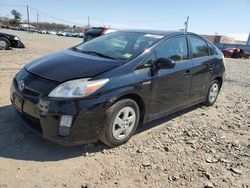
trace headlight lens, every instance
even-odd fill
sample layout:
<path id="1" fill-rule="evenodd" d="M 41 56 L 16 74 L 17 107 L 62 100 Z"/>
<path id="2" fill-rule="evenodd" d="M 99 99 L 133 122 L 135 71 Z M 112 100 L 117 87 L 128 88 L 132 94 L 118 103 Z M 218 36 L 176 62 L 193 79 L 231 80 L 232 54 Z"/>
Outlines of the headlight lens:
<path id="1" fill-rule="evenodd" d="M 62 84 L 57 87 L 54 90 L 53 89 L 49 95 L 49 97 L 63 98 L 75 98 L 84 97 L 89 95 L 93 93 L 99 89 L 106 84 L 109 80 L 110 79 L 103 79 L 90 81 L 90 78 L 84 78 L 86 79 L 81 79 L 69 81 Z"/>
<path id="2" fill-rule="evenodd" d="M 19 37 L 15 36 L 14 39 L 15 40 L 19 40 Z"/>

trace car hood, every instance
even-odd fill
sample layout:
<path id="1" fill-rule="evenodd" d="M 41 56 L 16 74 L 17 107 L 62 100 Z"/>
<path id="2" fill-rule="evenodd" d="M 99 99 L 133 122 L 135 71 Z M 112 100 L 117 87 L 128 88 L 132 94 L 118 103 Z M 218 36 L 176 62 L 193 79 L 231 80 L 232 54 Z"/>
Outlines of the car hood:
<path id="1" fill-rule="evenodd" d="M 0 36 L 3 36 L 13 38 L 17 36 L 15 35 L 14 35 L 7 33 L 0 32 Z"/>
<path id="2" fill-rule="evenodd" d="M 61 82 L 74 79 L 92 77 L 96 75 L 121 65 L 121 63 L 116 61 L 100 57 L 94 56 L 73 51 L 69 49 L 64 51 L 46 56 L 36 60 L 26 65 L 25 68 L 29 72 L 41 77 L 51 80 Z"/>

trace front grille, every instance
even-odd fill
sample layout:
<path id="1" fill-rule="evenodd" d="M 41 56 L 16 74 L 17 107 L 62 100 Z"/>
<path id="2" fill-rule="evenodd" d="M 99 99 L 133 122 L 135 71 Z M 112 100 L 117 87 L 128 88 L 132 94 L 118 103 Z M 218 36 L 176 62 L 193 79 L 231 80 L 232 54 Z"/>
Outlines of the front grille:
<path id="1" fill-rule="evenodd" d="M 41 94 L 40 93 L 34 90 L 27 87 L 26 87 L 21 91 L 19 91 L 18 84 L 17 80 L 15 79 L 14 78 L 14 82 L 15 88 L 18 90 L 16 91 L 22 92 L 22 94 L 31 96 L 36 97 L 37 97 Z"/>
<path id="2" fill-rule="evenodd" d="M 33 96 L 38 97 L 40 94 L 37 92 L 33 90 L 26 88 L 25 88 L 23 92 L 24 94 Z"/>

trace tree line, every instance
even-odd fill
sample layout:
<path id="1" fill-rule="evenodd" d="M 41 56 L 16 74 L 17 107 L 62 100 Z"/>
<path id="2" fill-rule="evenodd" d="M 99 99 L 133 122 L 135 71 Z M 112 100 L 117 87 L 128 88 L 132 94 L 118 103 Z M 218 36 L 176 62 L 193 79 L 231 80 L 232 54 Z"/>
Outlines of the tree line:
<path id="1" fill-rule="evenodd" d="M 30 22 L 30 25 L 34 26 L 36 29 L 43 30 L 61 30 L 79 32 L 83 32 L 86 28 L 87 30 L 87 26 L 83 27 L 75 26 L 71 26 L 63 24 L 56 23 L 42 22 L 36 23 L 38 22 Z M 22 24 L 27 24 L 27 22 L 26 21 L 22 22 L 22 14 L 16 10 L 14 8 L 11 12 L 11 14 L 13 18 L 1 17 L 0 18 L 0 25 L 5 25 L 14 27 L 18 27 Z"/>

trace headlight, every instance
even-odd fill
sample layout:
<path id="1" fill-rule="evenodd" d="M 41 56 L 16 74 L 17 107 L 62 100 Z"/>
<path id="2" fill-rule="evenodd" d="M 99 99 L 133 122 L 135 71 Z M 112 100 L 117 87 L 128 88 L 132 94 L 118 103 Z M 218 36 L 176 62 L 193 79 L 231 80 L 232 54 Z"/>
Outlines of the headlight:
<path id="1" fill-rule="evenodd" d="M 93 93 L 99 89 L 106 84 L 109 80 L 110 79 L 104 79 L 89 81 L 90 78 L 84 78 L 86 79 L 81 79 L 69 81 L 62 84 L 57 87 L 53 90 L 51 92 L 49 95 L 49 97 L 63 98 L 75 98 L 84 97 L 89 95 Z"/>
<path id="2" fill-rule="evenodd" d="M 14 39 L 15 40 L 20 40 L 19 37 L 15 36 Z"/>

